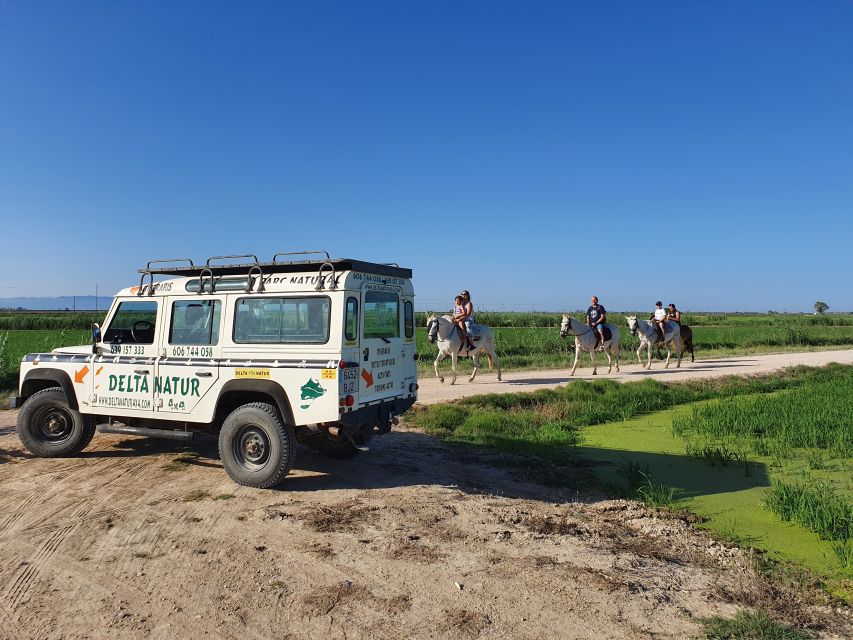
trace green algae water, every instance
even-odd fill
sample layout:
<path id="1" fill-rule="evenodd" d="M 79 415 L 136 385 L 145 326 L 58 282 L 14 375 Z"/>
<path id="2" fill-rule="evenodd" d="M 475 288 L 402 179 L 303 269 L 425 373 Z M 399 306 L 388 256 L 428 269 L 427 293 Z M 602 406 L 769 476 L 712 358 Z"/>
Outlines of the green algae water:
<path id="1" fill-rule="evenodd" d="M 765 507 L 765 501 L 774 480 L 802 480 L 813 478 L 832 483 L 849 499 L 853 499 L 850 482 L 851 459 L 825 458 L 822 469 L 810 469 L 808 454 L 789 451 L 789 457 L 783 461 L 771 456 L 735 456 L 728 460 L 711 462 L 695 455 L 687 455 L 687 441 L 673 434 L 673 421 L 682 420 L 721 401 L 711 400 L 682 406 L 622 421 L 582 427 L 579 452 L 583 457 L 605 463 L 598 472 L 603 483 L 611 480 L 615 469 L 627 458 L 647 467 L 654 477 L 681 491 L 677 505 L 706 518 L 705 528 L 744 545 L 762 548 L 774 559 L 799 563 L 828 578 L 843 580 L 853 577 L 848 569 L 842 566 L 830 541 L 820 539 L 819 535 L 799 525 L 784 521 Z"/>

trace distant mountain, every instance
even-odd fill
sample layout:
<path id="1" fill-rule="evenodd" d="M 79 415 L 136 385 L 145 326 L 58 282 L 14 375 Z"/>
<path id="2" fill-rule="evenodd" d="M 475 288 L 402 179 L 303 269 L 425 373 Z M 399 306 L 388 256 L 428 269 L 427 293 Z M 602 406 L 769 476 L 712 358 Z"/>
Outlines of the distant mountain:
<path id="1" fill-rule="evenodd" d="M 108 309 L 112 301 L 112 297 L 98 296 L 96 306 L 96 297 L 90 296 L 31 297 L 9 298 L 0 298 L 0 310 L 18 309 L 31 310 L 78 310 L 91 311 Z"/>

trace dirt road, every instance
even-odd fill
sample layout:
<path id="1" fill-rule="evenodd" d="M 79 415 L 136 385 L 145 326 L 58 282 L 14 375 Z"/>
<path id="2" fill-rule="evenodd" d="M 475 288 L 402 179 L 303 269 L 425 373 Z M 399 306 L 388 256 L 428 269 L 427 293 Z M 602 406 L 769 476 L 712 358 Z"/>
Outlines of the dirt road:
<path id="1" fill-rule="evenodd" d="M 799 596 L 757 575 L 743 552 L 710 540 L 688 522 L 629 503 L 545 488 L 508 473 L 500 459 L 472 449 L 452 447 L 405 427 L 376 441 L 371 451 L 343 464 L 301 447 L 296 468 L 278 490 L 253 490 L 234 485 L 222 471 L 213 439 L 199 439 L 189 447 L 172 442 L 98 435 L 80 458 L 35 460 L 21 448 L 14 430 L 15 412 L 0 412 L 0 638 L 7 640 L 151 638 L 277 638 L 597 638 L 691 638 L 699 631 L 695 618 L 716 614 L 731 615 L 741 606 L 762 606 L 803 624 L 826 625 L 823 638 L 853 637 L 849 616 L 803 604 Z M 565 379 L 527 373 L 518 376 L 554 385 Z M 499 389 L 531 388 L 517 381 Z M 805 354 L 838 361 L 839 355 Z"/>
<path id="2" fill-rule="evenodd" d="M 700 378 L 763 373 L 794 365 L 820 366 L 833 362 L 853 365 L 853 349 L 843 350 L 755 355 L 718 359 L 699 359 L 694 363 L 683 359 L 681 368 L 676 369 L 673 362 L 667 370 L 661 361 L 653 361 L 651 370 L 644 369 L 638 364 L 634 353 L 623 354 L 622 372 L 607 374 L 606 358 L 601 354 L 597 354 L 596 359 L 599 364 L 597 376 L 592 376 L 592 366 L 579 367 L 574 377 L 569 376 L 571 361 L 564 369 L 527 371 L 504 373 L 502 382 L 497 381 L 494 371 L 489 372 L 487 367 L 482 367 L 473 383 L 469 383 L 466 375 L 459 376 L 455 385 L 450 385 L 450 364 L 446 359 L 439 371 L 446 377 L 443 385 L 432 373 L 419 379 L 418 402 L 425 404 L 454 400 L 472 395 L 526 391 L 555 387 L 576 379 L 586 379 L 591 380 L 605 377 L 623 382 L 641 380 L 650 377 L 665 382 Z M 580 362 L 589 364 L 589 356 L 585 354 Z"/>

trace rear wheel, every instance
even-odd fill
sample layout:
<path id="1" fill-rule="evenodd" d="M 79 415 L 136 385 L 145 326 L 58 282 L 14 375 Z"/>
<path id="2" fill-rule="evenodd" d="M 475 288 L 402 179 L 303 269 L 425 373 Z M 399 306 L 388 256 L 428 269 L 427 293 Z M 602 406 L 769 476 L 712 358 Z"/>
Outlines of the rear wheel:
<path id="1" fill-rule="evenodd" d="M 22 444 L 33 454 L 40 457 L 61 457 L 78 453 L 90 443 L 94 434 L 96 422 L 94 416 L 86 416 L 70 407 L 64 391 L 59 387 L 45 389 L 36 393 L 28 399 L 19 412 L 17 420 L 17 432 Z"/>
<path id="2" fill-rule="evenodd" d="M 307 440 L 306 444 L 326 456 L 335 459 L 343 460 L 350 459 L 357 455 L 359 451 L 350 439 L 346 438 L 332 436 L 328 434 L 318 434 Z"/>
<path id="3" fill-rule="evenodd" d="M 293 427 L 284 423 L 277 408 L 273 405 L 266 403 L 253 403 L 236 408 L 225 420 L 219 433 L 219 453 L 225 470 L 232 479 L 239 484 L 259 488 L 270 488 L 280 483 L 293 466 L 295 460 L 296 442 Z"/>

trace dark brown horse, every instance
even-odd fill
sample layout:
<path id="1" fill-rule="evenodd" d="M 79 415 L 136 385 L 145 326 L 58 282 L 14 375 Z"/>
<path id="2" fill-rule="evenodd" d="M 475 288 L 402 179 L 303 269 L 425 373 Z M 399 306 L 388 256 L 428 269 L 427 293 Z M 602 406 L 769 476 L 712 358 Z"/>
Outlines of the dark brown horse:
<path id="1" fill-rule="evenodd" d="M 680 324 L 683 349 L 683 352 L 689 351 L 691 355 L 691 362 L 695 362 L 693 338 L 692 330 L 687 324 Z"/>
<path id="2" fill-rule="evenodd" d="M 680 333 L 682 341 L 682 353 L 689 351 L 691 355 L 691 362 L 695 362 L 695 358 L 694 349 L 692 329 L 687 325 L 683 323 L 679 323 L 680 327 Z M 657 358 L 663 358 L 660 348 L 662 344 L 659 328 L 657 332 L 660 339 L 656 345 L 657 350 Z"/>

